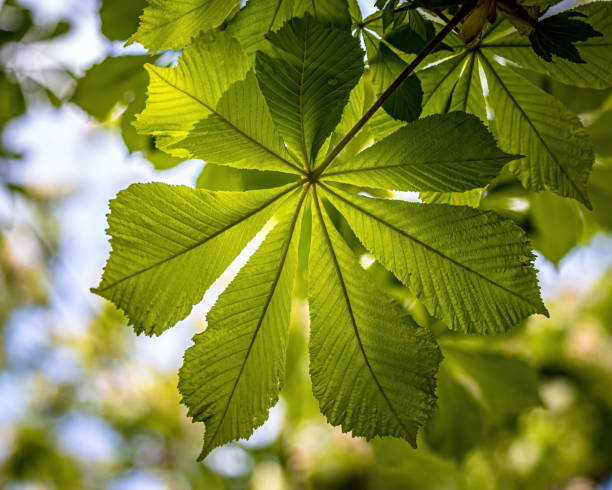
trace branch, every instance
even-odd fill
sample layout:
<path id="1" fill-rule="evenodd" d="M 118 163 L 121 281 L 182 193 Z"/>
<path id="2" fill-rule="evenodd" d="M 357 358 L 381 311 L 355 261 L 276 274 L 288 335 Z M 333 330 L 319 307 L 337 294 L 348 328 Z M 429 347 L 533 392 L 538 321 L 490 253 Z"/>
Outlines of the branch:
<path id="1" fill-rule="evenodd" d="M 458 12 L 422 50 L 390 86 L 379 97 L 370 108 L 326 157 L 319 167 L 316 168 L 311 177 L 311 181 L 315 180 L 320 176 L 352 139 L 363 127 L 374 114 L 385 102 L 413 72 L 416 68 L 444 39 L 467 15 L 473 8 L 475 4 L 475 0 L 470 0 L 462 5 Z"/>

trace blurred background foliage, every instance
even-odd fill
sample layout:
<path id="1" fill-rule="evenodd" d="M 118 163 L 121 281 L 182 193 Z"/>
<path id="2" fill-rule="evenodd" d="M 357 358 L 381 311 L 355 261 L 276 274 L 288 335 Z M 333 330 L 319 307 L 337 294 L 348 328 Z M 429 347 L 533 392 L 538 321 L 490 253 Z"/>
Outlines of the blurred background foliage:
<path id="1" fill-rule="evenodd" d="M 571 280 L 558 273 L 543 283 L 551 318 L 534 317 L 508 334 L 490 339 L 454 334 L 428 315 L 425 308 L 353 242 L 372 278 L 436 333 L 445 356 L 438 379 L 439 408 L 420 435 L 418 451 L 401 441 L 387 438 L 366 443 L 326 424 L 313 397 L 308 378 L 306 301 L 295 299 L 286 384 L 281 399 L 268 421 L 252 438 L 215 450 L 203 464 L 195 461 L 201 441 L 201 427 L 188 421 L 176 390 L 176 366 L 191 334 L 203 327 L 201 310 L 177 327 L 185 332 L 182 342 L 168 342 L 171 334 L 162 336 L 152 357 L 163 351 L 176 358 L 169 368 L 148 361 L 142 347 L 148 339 L 136 338 L 115 309 L 88 296 L 86 285 L 74 280 L 80 268 L 66 264 L 74 259 L 68 246 L 73 226 L 83 237 L 89 229 L 64 221 L 63 206 L 78 206 L 78 187 L 26 179 L 27 158 L 13 142 L 15 132 L 29 130 L 17 122 L 45 110 L 70 111 L 88 124 L 88 131 L 111 133 L 122 141 L 123 157 L 134 165 L 131 154 L 147 167 L 147 177 L 161 180 L 181 161 L 156 149 L 151 137 L 138 135 L 130 123 L 143 107 L 147 82 L 143 63 L 172 64 L 177 53 L 151 57 L 121 44 L 134 31 L 145 0 L 76 1 L 60 12 L 88 5 L 106 54 L 91 67 L 54 60 L 49 64 L 31 63 L 33 49 L 49 58 L 52 44 L 69 38 L 79 17 L 51 18 L 40 14 L 40 2 L 0 0 L 0 210 L 0 488 L 225 489 L 552 489 L 585 490 L 612 487 L 612 270 L 605 270 L 612 262 L 612 100 L 611 92 L 567 87 L 541 75 L 527 75 L 580 116 L 592 138 L 598 159 L 589 184 L 594 211 L 546 192 L 536 194 L 525 190 L 509 173 L 501 175 L 485 192 L 480 206 L 511 216 L 528 232 L 539 254 L 538 266 L 553 270 L 580 249 L 591 255 L 597 272 L 584 287 L 572 288 Z M 214 189 L 249 189 L 285 183 L 282 174 L 235 170 L 197 163 L 192 185 Z M 366 105 L 373 89 L 363 88 Z M 72 291 L 79 296 L 75 313 Z M 350 239 L 347 226 L 337 223 Z M 87 156 L 79 165 L 91 164 Z"/>

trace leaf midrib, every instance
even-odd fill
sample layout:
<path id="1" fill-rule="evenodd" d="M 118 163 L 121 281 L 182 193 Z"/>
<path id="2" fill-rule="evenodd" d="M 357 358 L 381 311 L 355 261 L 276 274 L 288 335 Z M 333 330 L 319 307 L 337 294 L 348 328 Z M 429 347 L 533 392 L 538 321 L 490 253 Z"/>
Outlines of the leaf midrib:
<path id="1" fill-rule="evenodd" d="M 308 35 L 308 28 L 309 24 L 307 21 L 304 26 L 304 45 L 302 63 L 299 86 L 299 103 L 300 125 L 303 154 L 308 171 L 310 168 L 310 161 L 306 144 L 304 114 L 304 103 L 303 98 L 304 82 L 306 62 L 307 45 Z"/>
<path id="2" fill-rule="evenodd" d="M 95 293 L 101 293 L 110 289 L 121 283 L 131 279 L 141 274 L 145 273 L 193 250 L 222 234 L 250 218 L 270 205 L 274 202 L 301 185 L 301 181 L 297 183 L 241 218 L 234 222 L 224 227 L 197 243 L 190 246 L 179 252 L 174 254 L 140 270 L 130 274 L 108 285 L 101 288 L 92 288 L 91 291 Z"/>
<path id="3" fill-rule="evenodd" d="M 213 114 L 220 118 L 225 123 L 238 133 L 259 147 L 264 150 L 284 164 L 288 166 L 302 174 L 305 174 L 305 171 L 287 160 L 243 131 L 201 99 L 174 84 L 164 77 L 155 69 L 157 67 L 152 67 L 151 72 L 156 74 L 161 80 L 171 87 L 189 97 L 193 100 L 200 104 Z"/>
<path id="4" fill-rule="evenodd" d="M 335 175 L 372 171 L 379 170 L 384 170 L 394 168 L 409 167 L 423 165 L 444 165 L 460 163 L 498 161 L 509 161 L 513 159 L 513 155 L 506 155 L 506 156 L 483 158 L 473 158 L 458 160 L 421 162 L 386 165 L 374 167 L 366 167 L 342 170 L 338 170 L 331 172 L 327 172 L 323 175 L 327 177 Z"/>
<path id="5" fill-rule="evenodd" d="M 349 295 L 346 287 L 341 269 L 332 242 L 325 224 L 318 197 L 316 193 L 316 186 L 313 186 L 314 200 L 324 234 L 334 262 L 334 265 L 347 306 L 355 335 L 357 341 L 365 363 L 374 381 L 383 397 L 400 426 L 408 437 L 411 433 L 405 425 L 389 399 L 370 363 L 369 359 L 365 351 L 358 329 Z"/>
<path id="6" fill-rule="evenodd" d="M 206 448 L 210 448 L 221 427 L 225 418 L 239 382 L 257 337 L 267 313 L 281 276 L 292 241 L 299 215 L 309 187 L 305 186 L 296 208 L 285 244 L 285 247 L 282 254 L 276 274 L 269 291 L 264 308 L 259 319 L 252 338 L 237 376 L 218 424 L 213 434 L 206 445 L 203 452 L 206 452 Z"/>
<path id="7" fill-rule="evenodd" d="M 381 223 L 395 232 L 405 237 L 419 245 L 434 253 L 445 260 L 447 260 L 467 272 L 475 275 L 481 279 L 533 306 L 540 308 L 540 305 L 501 284 L 494 281 L 478 271 L 477 271 L 453 258 L 448 256 L 435 248 L 423 242 L 417 238 L 398 228 L 390 223 L 366 210 L 335 192 L 325 185 L 320 184 L 325 190 L 369 217 Z"/>

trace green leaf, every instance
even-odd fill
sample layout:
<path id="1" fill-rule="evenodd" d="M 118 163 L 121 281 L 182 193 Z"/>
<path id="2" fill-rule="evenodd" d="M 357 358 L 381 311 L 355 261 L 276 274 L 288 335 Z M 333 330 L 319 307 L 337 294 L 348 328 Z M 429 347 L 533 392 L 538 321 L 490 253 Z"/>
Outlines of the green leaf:
<path id="1" fill-rule="evenodd" d="M 381 141 L 363 151 L 354 158 L 331 167 L 325 175 L 327 180 L 392 190 L 413 191 L 461 191 L 485 186 L 497 175 L 506 163 L 516 158 L 498 149 L 492 136 L 476 117 L 462 113 L 457 112 L 446 115 L 437 115 L 409 123 Z"/>
<path id="2" fill-rule="evenodd" d="M 535 248 L 541 252 L 545 257 L 557 266 L 561 260 L 578 242 L 582 236 L 582 213 L 577 203 L 560 197 L 548 192 L 532 193 L 530 200 L 530 215 L 534 231 L 531 240 Z"/>
<path id="3" fill-rule="evenodd" d="M 349 12 L 349 8 L 346 0 L 294 0 L 294 6 L 293 17 L 303 17 L 307 13 L 312 15 L 318 22 L 347 30 L 351 29 L 351 18 Z"/>
<path id="4" fill-rule="evenodd" d="M 194 337 L 194 345 L 187 350 L 179 376 L 179 390 L 182 395 L 182 402 L 189 407 L 188 415 L 205 424 L 204 446 L 199 459 L 203 459 L 213 448 L 234 440 L 248 436 L 267 419 L 268 411 L 277 401 L 285 376 L 285 360 L 289 330 L 292 296 L 296 271 L 301 211 L 304 198 L 307 194 L 304 190 L 298 204 L 296 196 L 285 203 L 276 225 L 219 299 L 208 315 L 208 328 Z"/>
<path id="5" fill-rule="evenodd" d="M 25 112 L 26 108 L 25 102 L 20 85 L 9 80 L 4 72 L 0 70 L 0 130 L 11 120 L 19 116 Z"/>
<path id="6" fill-rule="evenodd" d="M 190 153 L 184 149 L 169 151 L 169 147 L 186 137 L 196 123 L 212 113 L 222 95 L 234 82 L 244 79 L 251 67 L 238 42 L 225 33 L 216 31 L 203 34 L 185 49 L 176 67 L 168 68 L 146 65 L 150 78 L 146 108 L 137 118 L 135 125 L 139 132 L 156 136 L 158 147 L 176 156 L 188 158 Z"/>
<path id="7" fill-rule="evenodd" d="M 121 56 L 119 57 L 108 57 L 100 63 L 92 66 L 78 82 L 74 93 L 70 101 L 80 107 L 93 117 L 101 121 L 105 120 L 109 115 L 112 109 L 118 104 L 126 104 L 133 99 L 146 77 L 143 66 L 147 63 L 155 60 L 149 56 Z"/>
<path id="8" fill-rule="evenodd" d="M 364 38 L 368 56 L 368 62 L 372 75 L 372 82 L 378 94 L 384 92 L 406 68 L 407 64 L 382 41 L 378 40 L 369 31 L 364 31 Z M 421 112 L 422 98 L 423 94 L 420 81 L 416 75 L 410 75 L 400 86 L 383 104 L 383 109 L 395 119 L 403 121 L 412 121 L 418 118 Z"/>
<path id="9" fill-rule="evenodd" d="M 478 208 L 482 198 L 483 189 L 472 189 L 472 190 L 461 192 L 434 192 L 428 191 L 420 192 L 419 196 L 422 201 L 426 203 L 458 205 L 463 205 Z"/>
<path id="10" fill-rule="evenodd" d="M 589 139 L 578 118 L 572 114 L 556 99 L 538 88 L 511 69 L 490 61 L 484 57 L 480 57 L 486 76 L 489 92 L 487 100 L 493 112 L 494 119 L 491 124 L 500 146 L 505 151 L 527 155 L 524 159 L 512 163 L 509 167 L 526 187 L 536 190 L 549 189 L 563 196 L 571 197 L 591 208 L 587 192 L 587 182 L 594 159 Z"/>
<path id="11" fill-rule="evenodd" d="M 210 115 L 196 124 L 187 137 L 170 148 L 185 148 L 193 156 L 214 164 L 225 164 L 239 168 L 298 173 L 303 171 L 289 160 L 290 156 L 281 139 L 256 80 L 255 74 L 251 71 L 244 80 L 236 82 L 225 92 Z"/>
<path id="12" fill-rule="evenodd" d="M 342 191 L 333 191 L 326 187 L 326 196 L 343 215 L 364 246 L 423 302 L 432 315 L 442 320 L 451 328 L 465 332 L 492 333 L 504 332 L 532 313 L 548 314 L 541 300 L 535 270 L 531 264 L 534 258 L 523 231 L 511 221 L 495 214 L 466 207 L 412 203 L 400 201 L 386 201 L 350 195 Z"/>
<path id="13" fill-rule="evenodd" d="M 579 7 L 569 12 L 578 12 L 587 16 L 587 21 L 592 28 L 601 33 L 604 37 L 593 37 L 585 41 L 575 43 L 579 53 L 586 63 L 578 64 L 556 57 L 551 62 L 547 62 L 541 58 L 533 51 L 530 41 L 515 31 L 500 39 L 484 40 L 480 47 L 483 53 L 488 56 L 497 55 L 510 60 L 525 68 L 549 75 L 562 82 L 572 85 L 581 87 L 604 88 L 612 86 L 612 5 L 608 2 L 594 2 Z"/>
<path id="14" fill-rule="evenodd" d="M 269 31 L 278 31 L 284 23 L 293 17 L 301 17 L 307 12 L 320 22 L 326 24 L 330 24 L 336 27 L 349 28 L 351 24 L 346 0 L 249 0 L 244 8 L 240 10 L 228 25 L 227 31 L 241 43 L 246 53 L 250 54 L 265 47 L 266 43 L 265 36 Z"/>
<path id="15" fill-rule="evenodd" d="M 270 42 L 269 52 L 258 51 L 256 58 L 256 71 L 260 86 L 269 106 L 271 114 L 287 144 L 293 149 L 300 152 L 307 167 L 316 161 L 318 152 L 339 121 L 352 89 L 358 82 L 363 70 L 363 56 L 358 40 L 352 37 L 349 31 L 326 26 L 315 21 L 309 14 L 302 19 L 296 18 L 290 21 L 277 33 L 270 32 L 266 37 Z"/>
<path id="16" fill-rule="evenodd" d="M 529 36 L 534 52 L 546 61 L 551 63 L 553 54 L 559 57 L 575 63 L 586 63 L 582 58 L 574 44 L 578 42 L 583 42 L 587 41 L 591 38 L 604 36 L 595 30 L 587 23 L 575 18 L 583 18 L 587 15 L 574 11 L 565 11 L 539 20 L 533 31 Z"/>
<path id="17" fill-rule="evenodd" d="M 147 79 L 146 75 L 141 79 L 140 85 L 133 87 L 136 94 L 135 100 L 131 101 L 121 115 L 120 125 L 122 138 L 127 148 L 131 152 L 140 152 L 153 164 L 155 168 L 160 170 L 172 168 L 182 162 L 182 158 L 174 157 L 158 149 L 155 145 L 154 137 L 146 134 L 139 134 L 134 126 L 134 122 L 137 114 L 145 108 Z"/>
<path id="18" fill-rule="evenodd" d="M 202 32 L 216 27 L 223 23 L 230 15 L 236 12 L 239 7 L 240 2 L 236 0 L 147 0 L 149 4 L 144 10 L 138 30 L 128 41 L 133 42 L 139 42 L 150 51 L 155 52 L 166 49 L 180 49 L 190 43 L 192 39 Z"/>
<path id="19" fill-rule="evenodd" d="M 293 0 L 249 0 L 244 8 L 239 11 L 229 24 L 227 29 L 228 33 L 237 39 L 241 44 L 245 52 L 251 54 L 265 46 L 266 41 L 264 36 L 270 31 L 277 31 L 288 20 L 293 17 Z"/>
<path id="20" fill-rule="evenodd" d="M 468 53 L 459 53 L 441 62 L 419 71 L 418 74 L 423 89 L 422 110 L 422 116 L 444 113 L 449 109 L 451 95 L 464 66 L 466 58 L 468 57 Z"/>
<path id="21" fill-rule="evenodd" d="M 438 453 L 451 457 L 460 462 L 464 459 L 468 452 L 483 440 L 484 434 L 484 420 L 485 410 L 479 402 L 462 382 L 460 378 L 455 377 L 448 367 L 448 361 L 444 360 L 440 367 L 437 386 L 438 407 L 425 427 L 425 432 L 428 444 Z"/>
<path id="22" fill-rule="evenodd" d="M 486 422 L 488 426 L 500 424 L 517 415 L 524 410 L 541 404 L 538 392 L 538 382 L 536 370 L 525 361 L 517 356 L 493 350 L 484 346 L 475 345 L 450 339 L 442 344 L 442 348 L 446 363 L 455 376 L 466 378 L 476 387 L 475 396 L 487 411 Z"/>
<path id="23" fill-rule="evenodd" d="M 359 266 L 357 259 L 335 229 L 327 215 L 323 215 L 319 202 L 313 204 L 313 226 L 309 266 L 309 298 L 311 318 L 310 351 L 310 370 L 314 393 L 319 402 L 321 410 L 331 424 L 341 425 L 343 431 L 370 439 L 376 436 L 390 435 L 405 438 L 415 447 L 417 430 L 425 421 L 435 407 L 435 376 L 441 357 L 435 340 L 428 330 L 417 325 L 406 312 L 374 287 L 368 273 Z"/>
<path id="24" fill-rule="evenodd" d="M 485 100 L 479 73 L 479 64 L 475 54 L 471 54 L 467 59 L 460 77 L 452 92 L 449 109 L 451 111 L 458 111 L 467 112 L 476 115 L 483 123 L 488 121 Z"/>
<path id="25" fill-rule="evenodd" d="M 242 169 L 238 169 L 230 167 L 211 164 L 207 163 L 198 177 L 195 187 L 221 191 L 242 191 L 258 189 L 265 189 L 273 187 L 283 186 L 295 181 L 295 177 L 285 173 Z"/>
<path id="26" fill-rule="evenodd" d="M 102 0 L 102 4 L 100 9 L 101 31 L 109 40 L 123 41 L 127 39 L 138 30 L 140 16 L 147 4 L 147 0 L 132 0 L 128 1 L 122 0 Z"/>
<path id="27" fill-rule="evenodd" d="M 91 291 L 109 300 L 126 313 L 137 333 L 159 334 L 189 314 L 193 306 L 201 300 L 205 292 L 272 215 L 284 197 L 295 185 L 270 190 L 239 193 L 206 191 L 157 183 L 147 184 L 135 184 L 120 192 L 111 203 L 108 232 L 112 249 L 100 285 Z"/>
<path id="28" fill-rule="evenodd" d="M 470 450 L 481 442 L 487 431 L 502 425 L 525 410 L 540 405 L 536 370 L 525 361 L 515 355 L 494 350 L 490 344 L 463 342 L 455 337 L 447 337 L 442 340 L 442 349 L 445 359 L 441 366 L 438 376 L 438 385 L 439 407 L 426 427 L 427 440 L 436 451 L 462 461 Z"/>

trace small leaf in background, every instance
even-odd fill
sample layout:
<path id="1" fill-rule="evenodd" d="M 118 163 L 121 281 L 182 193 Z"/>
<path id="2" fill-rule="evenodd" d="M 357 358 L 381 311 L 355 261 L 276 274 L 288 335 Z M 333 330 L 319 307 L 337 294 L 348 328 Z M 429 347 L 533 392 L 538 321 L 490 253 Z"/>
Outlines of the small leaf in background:
<path id="1" fill-rule="evenodd" d="M 155 59 L 149 56 L 122 56 L 107 58 L 87 71 L 84 77 L 79 80 L 71 101 L 100 121 L 104 121 L 108 116 L 113 108 L 119 103 L 126 104 L 136 98 L 136 90 L 142 90 L 143 83 L 146 79 L 146 74 L 143 68 L 145 64 L 153 62 Z"/>
<path id="2" fill-rule="evenodd" d="M 123 41 L 127 40 L 138 28 L 140 17 L 147 4 L 147 0 L 103 0 L 100 9 L 101 31 L 109 40 Z"/>
<path id="3" fill-rule="evenodd" d="M 531 239 L 533 246 L 558 267 L 560 261 L 580 240 L 582 236 L 582 213 L 577 203 L 566 200 L 549 192 L 540 192 L 531 194 L 529 213 L 535 230 Z"/>
<path id="4" fill-rule="evenodd" d="M 597 31 L 589 24 L 580 20 L 574 18 L 579 17 L 585 18 L 586 15 L 576 11 L 571 12 L 563 12 L 547 18 L 539 20 L 533 32 L 530 34 L 529 39 L 535 52 L 547 62 L 551 62 L 553 54 L 575 63 L 586 63 L 573 43 L 588 41 L 589 38 L 603 37 L 603 34 Z"/>

